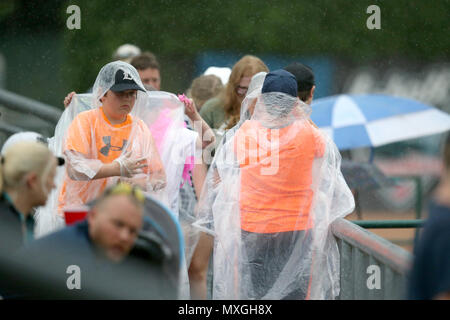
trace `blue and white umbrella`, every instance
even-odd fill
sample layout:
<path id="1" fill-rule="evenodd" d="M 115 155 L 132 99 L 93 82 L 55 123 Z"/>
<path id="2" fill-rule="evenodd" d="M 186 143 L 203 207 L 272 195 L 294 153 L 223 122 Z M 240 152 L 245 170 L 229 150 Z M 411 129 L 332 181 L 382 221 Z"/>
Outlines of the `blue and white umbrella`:
<path id="1" fill-rule="evenodd" d="M 339 95 L 318 99 L 312 103 L 312 111 L 311 118 L 317 126 L 330 135 L 340 150 L 352 149 L 362 147 L 374 147 L 405 140 L 441 133 L 450 130 L 450 115 L 437 109 L 414 100 L 378 94 L 365 94 L 363 95 Z"/>

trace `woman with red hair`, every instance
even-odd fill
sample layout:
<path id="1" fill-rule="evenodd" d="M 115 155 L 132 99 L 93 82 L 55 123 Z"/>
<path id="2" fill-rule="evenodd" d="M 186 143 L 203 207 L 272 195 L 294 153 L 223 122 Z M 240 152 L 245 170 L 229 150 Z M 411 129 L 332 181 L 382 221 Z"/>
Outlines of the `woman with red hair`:
<path id="1" fill-rule="evenodd" d="M 216 140 L 218 143 L 225 130 L 232 128 L 239 121 L 241 104 L 247 92 L 252 76 L 261 71 L 268 72 L 268 68 L 261 59 L 251 55 L 245 55 L 233 66 L 228 83 L 220 94 L 216 97 L 207 101 L 201 109 L 200 114 L 210 127 L 215 130 L 217 138 Z"/>

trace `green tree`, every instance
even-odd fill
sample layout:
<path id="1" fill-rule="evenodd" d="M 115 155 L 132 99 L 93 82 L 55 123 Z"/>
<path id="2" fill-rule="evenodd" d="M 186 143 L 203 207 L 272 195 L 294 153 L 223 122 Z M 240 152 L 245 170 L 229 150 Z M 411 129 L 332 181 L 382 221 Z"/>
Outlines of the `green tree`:
<path id="1" fill-rule="evenodd" d="M 206 50 L 229 51 L 254 54 L 267 53 L 297 55 L 326 55 L 366 62 L 372 59 L 399 56 L 412 59 L 447 59 L 450 47 L 448 18 L 450 14 L 450 1 L 429 2 L 404 0 L 388 1 L 363 0 L 359 1 L 335 0 L 298 1 L 286 0 L 269 1 L 245 0 L 200 0 L 193 2 L 177 0 L 154 1 L 134 0 L 129 1 L 85 0 L 77 2 L 82 11 L 82 29 L 75 31 L 65 30 L 65 42 L 68 78 L 75 88 L 79 88 L 88 81 L 92 82 L 100 66 L 109 61 L 113 50 L 123 43 L 133 43 L 158 55 L 163 61 L 163 68 L 171 69 L 170 65 L 182 66 L 188 72 L 192 70 L 192 62 L 196 54 Z M 366 26 L 367 15 L 366 10 L 371 3 L 381 7 L 381 30 L 369 30 Z"/>

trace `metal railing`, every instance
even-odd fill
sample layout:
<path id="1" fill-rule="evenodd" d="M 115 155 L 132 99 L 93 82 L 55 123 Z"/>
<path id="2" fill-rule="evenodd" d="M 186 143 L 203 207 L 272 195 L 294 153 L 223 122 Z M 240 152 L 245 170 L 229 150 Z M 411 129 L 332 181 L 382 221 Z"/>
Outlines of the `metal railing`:
<path id="1" fill-rule="evenodd" d="M 22 112 L 36 116 L 51 123 L 56 124 L 58 121 L 63 111 L 54 107 L 26 97 L 1 89 L 0 90 L 0 104 L 6 107 L 16 111 Z"/>
<path id="2" fill-rule="evenodd" d="M 337 239 L 340 255 L 340 284 L 341 288 L 339 298 L 341 300 L 362 300 L 405 299 L 406 293 L 407 276 L 413 256 L 405 250 L 382 238 L 356 225 L 352 222 L 344 219 L 339 219 L 332 224 L 331 229 L 333 234 Z M 377 276 L 379 277 L 377 286 Z"/>
<path id="3" fill-rule="evenodd" d="M 5 123 L 0 123 L 0 131 L 9 134 L 14 134 L 19 132 L 24 131 L 24 129 L 16 126 Z"/>
<path id="4" fill-rule="evenodd" d="M 413 180 L 416 186 L 415 189 L 416 198 L 415 205 L 415 219 L 397 220 L 352 220 L 353 223 L 363 228 L 368 229 L 395 229 L 414 228 L 416 229 L 415 234 L 413 241 L 414 245 L 418 242 L 419 231 L 418 229 L 423 227 L 426 219 L 422 219 L 423 202 L 422 198 L 423 194 L 422 177 L 413 175 L 415 176 L 410 176 L 396 177 L 392 178 L 397 181 L 404 180 Z"/>
<path id="5" fill-rule="evenodd" d="M 357 220 L 351 221 L 355 224 L 363 228 L 369 229 L 392 228 L 421 228 L 426 221 L 423 219 L 417 219 L 413 220 Z"/>
<path id="6" fill-rule="evenodd" d="M 19 132 L 26 131 L 35 131 L 47 137 L 53 135 L 54 129 L 63 111 L 57 108 L 23 96 L 1 89 L 0 90 L 0 110 L 1 114 L 0 125 L 0 144 L 2 144 L 9 135 Z"/>

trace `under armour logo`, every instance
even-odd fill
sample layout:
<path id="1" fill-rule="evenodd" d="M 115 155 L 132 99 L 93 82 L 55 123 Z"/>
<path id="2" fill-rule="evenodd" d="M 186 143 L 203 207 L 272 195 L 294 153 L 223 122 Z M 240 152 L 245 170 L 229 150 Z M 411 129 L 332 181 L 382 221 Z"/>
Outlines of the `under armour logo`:
<path id="1" fill-rule="evenodd" d="M 126 146 L 127 142 L 128 141 L 124 139 L 121 147 L 111 145 L 111 136 L 104 136 L 102 139 L 103 141 L 106 145 L 100 149 L 100 153 L 104 155 L 104 156 L 108 156 L 110 150 L 115 151 L 122 151 L 125 146 Z"/>
<path id="2" fill-rule="evenodd" d="M 133 79 L 129 73 L 125 71 L 124 70 L 124 75 L 123 80 L 133 80 Z"/>

